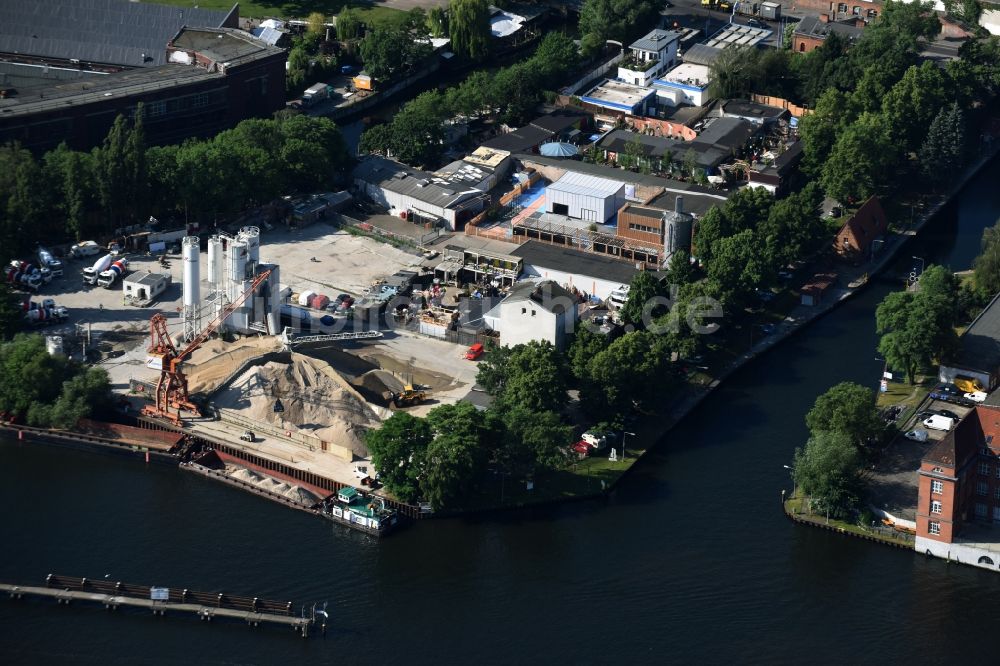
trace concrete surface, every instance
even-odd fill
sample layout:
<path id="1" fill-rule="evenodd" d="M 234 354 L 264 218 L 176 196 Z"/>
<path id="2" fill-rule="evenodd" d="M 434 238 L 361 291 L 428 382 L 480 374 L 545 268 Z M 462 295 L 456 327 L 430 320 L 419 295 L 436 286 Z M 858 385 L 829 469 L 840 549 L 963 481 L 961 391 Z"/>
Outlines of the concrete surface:
<path id="1" fill-rule="evenodd" d="M 340 293 L 347 293 L 357 297 L 376 280 L 389 276 L 401 269 L 419 266 L 421 257 L 363 236 L 355 236 L 323 223 L 317 223 L 303 229 L 287 231 L 275 230 L 261 234 L 261 260 L 276 263 L 281 267 L 281 283 L 298 292 L 308 289 L 334 297 Z M 317 261 L 310 261 L 313 256 Z"/>

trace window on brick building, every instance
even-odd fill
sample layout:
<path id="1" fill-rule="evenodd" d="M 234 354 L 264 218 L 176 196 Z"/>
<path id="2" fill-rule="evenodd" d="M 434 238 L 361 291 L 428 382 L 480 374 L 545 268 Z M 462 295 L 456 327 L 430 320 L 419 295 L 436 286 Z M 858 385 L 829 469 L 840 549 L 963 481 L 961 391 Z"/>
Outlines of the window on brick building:
<path id="1" fill-rule="evenodd" d="M 991 472 L 990 465 L 987 463 L 979 463 L 978 470 L 981 475 L 989 476 Z"/>
<path id="2" fill-rule="evenodd" d="M 942 513 L 942 503 L 937 500 L 933 500 L 930 504 L 930 512 L 933 513 L 938 514 Z"/>
<path id="3" fill-rule="evenodd" d="M 988 508 L 985 503 L 977 502 L 975 505 L 975 516 L 978 518 L 987 518 L 989 514 L 988 513 Z"/>
<path id="4" fill-rule="evenodd" d="M 983 481 L 977 481 L 976 486 L 976 494 L 979 495 L 984 496 L 988 494 L 988 486 L 987 482 Z"/>
<path id="5" fill-rule="evenodd" d="M 928 525 L 928 530 L 929 534 L 936 535 L 940 535 L 940 523 L 931 521 Z"/>
<path id="6" fill-rule="evenodd" d="M 943 482 L 939 480 L 931 480 L 931 492 L 935 494 L 943 494 Z"/>

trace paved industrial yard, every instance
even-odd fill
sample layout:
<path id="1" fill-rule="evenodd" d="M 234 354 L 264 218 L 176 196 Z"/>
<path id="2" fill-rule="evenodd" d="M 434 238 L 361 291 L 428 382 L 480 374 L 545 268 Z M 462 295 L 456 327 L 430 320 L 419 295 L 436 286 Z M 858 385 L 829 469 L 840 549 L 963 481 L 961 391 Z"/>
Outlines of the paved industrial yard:
<path id="1" fill-rule="evenodd" d="M 309 289 L 332 297 L 342 292 L 358 296 L 375 281 L 390 275 L 401 269 L 420 265 L 422 257 L 363 236 L 356 236 L 322 223 L 317 223 L 300 230 L 264 232 L 261 237 L 261 260 L 279 264 L 281 272 L 281 282 L 297 292 Z M 318 261 L 311 261 L 314 256 Z"/>

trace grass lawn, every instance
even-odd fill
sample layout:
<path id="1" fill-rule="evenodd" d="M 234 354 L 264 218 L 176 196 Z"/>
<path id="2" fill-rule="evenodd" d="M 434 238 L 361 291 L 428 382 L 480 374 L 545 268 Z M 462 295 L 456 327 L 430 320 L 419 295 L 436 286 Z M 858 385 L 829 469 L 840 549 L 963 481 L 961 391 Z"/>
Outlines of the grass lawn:
<path id="1" fill-rule="evenodd" d="M 903 405 L 904 409 L 897 418 L 896 423 L 903 424 L 910 418 L 928 393 L 933 389 L 937 382 L 936 377 L 932 376 L 922 377 L 918 375 L 916 384 L 911 385 L 907 382 L 888 381 L 888 390 L 884 393 L 878 392 L 876 406 L 880 409 L 895 405 Z"/>
<path id="2" fill-rule="evenodd" d="M 401 23 L 407 13 L 392 8 L 373 6 L 363 2 L 349 2 L 347 0 L 240 0 L 240 17 L 259 19 L 274 17 L 285 19 L 294 18 L 305 19 L 311 12 L 320 12 L 329 17 L 337 14 L 344 6 L 349 4 L 359 9 L 362 19 L 371 24 Z M 228 11 L 235 4 L 235 0 L 156 0 L 158 3 L 186 7 L 196 6 L 203 9 L 220 10 Z"/>
<path id="3" fill-rule="evenodd" d="M 849 522 L 832 518 L 828 519 L 821 515 L 809 513 L 805 498 L 796 498 L 785 500 L 785 509 L 787 513 L 794 514 L 796 518 L 820 525 L 827 525 L 840 531 L 883 541 L 888 543 L 901 545 L 909 548 L 913 546 L 913 539 L 905 534 L 887 528 L 874 529 Z"/>

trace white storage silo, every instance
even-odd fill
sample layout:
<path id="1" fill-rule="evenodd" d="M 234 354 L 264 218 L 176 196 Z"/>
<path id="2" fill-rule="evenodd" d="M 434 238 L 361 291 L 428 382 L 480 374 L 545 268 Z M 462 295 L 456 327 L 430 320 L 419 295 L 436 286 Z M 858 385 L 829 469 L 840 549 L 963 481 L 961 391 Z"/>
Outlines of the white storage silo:
<path id="1" fill-rule="evenodd" d="M 182 259 L 183 263 L 182 282 L 183 328 L 183 339 L 188 342 L 200 332 L 200 239 L 195 236 L 187 236 L 182 241 Z"/>
<path id="2" fill-rule="evenodd" d="M 258 227 L 243 227 L 237 237 L 247 244 L 249 255 L 249 260 L 254 263 L 259 263 L 260 259 L 259 253 L 260 239 L 260 231 Z"/>
<path id="3" fill-rule="evenodd" d="M 221 288 L 223 280 L 223 269 L 224 259 L 223 242 L 220 236 L 213 236 L 209 239 L 208 246 L 208 253 L 207 280 L 213 290 Z"/>

